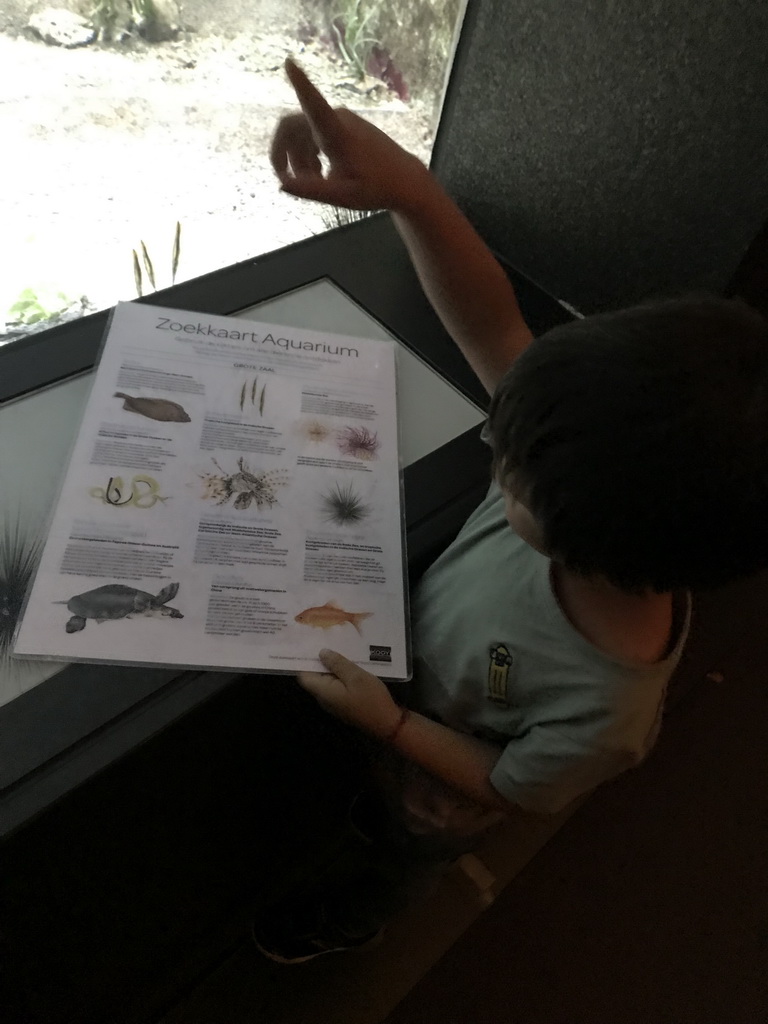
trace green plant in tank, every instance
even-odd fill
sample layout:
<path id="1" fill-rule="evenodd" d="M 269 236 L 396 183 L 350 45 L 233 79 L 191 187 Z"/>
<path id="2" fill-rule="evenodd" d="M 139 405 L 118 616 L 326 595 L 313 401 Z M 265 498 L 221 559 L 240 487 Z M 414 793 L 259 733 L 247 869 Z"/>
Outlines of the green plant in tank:
<path id="1" fill-rule="evenodd" d="M 152 42 L 173 37 L 177 28 L 168 16 L 168 10 L 159 10 L 155 0 L 91 0 L 90 8 L 86 15 L 101 39 L 108 42 L 135 34 L 136 30 Z M 160 7 L 169 8 L 166 3 Z"/>
<path id="2" fill-rule="evenodd" d="M 0 529 L 0 666 L 6 661 L 6 667 L 10 666 L 10 653 L 14 632 L 23 607 L 24 599 L 35 572 L 42 550 L 42 539 L 30 527 L 29 522 L 22 517 L 20 512 L 11 513 L 9 509 Z"/>
<path id="3" fill-rule="evenodd" d="M 140 298 L 143 294 L 144 272 L 153 290 L 157 290 L 157 283 L 154 266 L 145 242 L 140 240 L 141 260 L 135 248 L 132 252 L 133 274 L 137 294 Z M 175 283 L 181 252 L 181 223 L 177 221 L 175 231 L 171 257 L 171 284 Z M 142 273 L 142 265 L 144 269 Z"/>
<path id="4" fill-rule="evenodd" d="M 12 325 L 21 325 L 26 326 L 50 320 L 69 309 L 72 305 L 74 300 L 61 291 L 43 288 L 36 290 L 32 288 L 24 288 L 16 300 L 7 311 L 8 322 Z"/>
<path id="5" fill-rule="evenodd" d="M 132 5 L 124 0 L 92 0 L 91 6 L 87 16 L 93 27 L 98 33 L 100 39 L 112 41 L 119 25 L 125 27 Z"/>
<path id="6" fill-rule="evenodd" d="M 381 8 L 381 0 L 345 0 L 341 8 L 331 22 L 331 29 L 341 56 L 358 74 L 362 79 L 365 75 L 368 59 L 373 47 L 381 45 L 379 39 L 372 32 Z"/>

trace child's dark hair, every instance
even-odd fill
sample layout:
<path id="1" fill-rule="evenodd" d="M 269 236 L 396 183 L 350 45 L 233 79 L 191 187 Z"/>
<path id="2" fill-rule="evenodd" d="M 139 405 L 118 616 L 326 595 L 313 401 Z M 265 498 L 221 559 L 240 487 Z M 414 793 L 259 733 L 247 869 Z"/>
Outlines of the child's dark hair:
<path id="1" fill-rule="evenodd" d="M 587 575 L 600 574 L 627 591 L 714 587 L 768 565 L 768 322 L 741 302 L 696 295 L 593 316 L 554 328 L 532 342 L 501 380 L 491 404 L 488 423 L 496 473 L 501 484 L 529 507 L 541 526 L 548 551 L 574 571 Z"/>

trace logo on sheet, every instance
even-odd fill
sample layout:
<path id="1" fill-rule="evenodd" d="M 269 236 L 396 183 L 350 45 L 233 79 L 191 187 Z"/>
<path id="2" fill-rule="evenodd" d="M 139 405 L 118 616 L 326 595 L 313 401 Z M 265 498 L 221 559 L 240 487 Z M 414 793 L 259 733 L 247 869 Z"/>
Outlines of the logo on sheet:
<path id="1" fill-rule="evenodd" d="M 495 703 L 502 705 L 509 705 L 508 693 L 509 672 L 513 662 L 513 657 L 508 647 L 502 643 L 495 643 L 489 650 L 488 687 L 488 697 Z"/>
<path id="2" fill-rule="evenodd" d="M 391 646 L 375 645 L 369 645 L 369 660 L 373 662 L 382 662 L 391 663 L 392 659 L 391 654 Z"/>

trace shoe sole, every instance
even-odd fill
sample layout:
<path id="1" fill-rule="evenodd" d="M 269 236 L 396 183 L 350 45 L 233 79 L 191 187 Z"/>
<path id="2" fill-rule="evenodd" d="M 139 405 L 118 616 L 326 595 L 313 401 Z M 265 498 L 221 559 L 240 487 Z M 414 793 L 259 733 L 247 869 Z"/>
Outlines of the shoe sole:
<path id="1" fill-rule="evenodd" d="M 304 956 L 290 957 L 285 957 L 262 946 L 255 934 L 255 930 L 251 928 L 251 937 L 254 944 L 261 954 L 272 961 L 281 965 L 294 965 L 308 962 L 324 955 L 374 948 L 382 942 L 385 928 L 383 926 L 373 937 L 360 945 L 335 947 L 330 949 L 322 949 Z"/>

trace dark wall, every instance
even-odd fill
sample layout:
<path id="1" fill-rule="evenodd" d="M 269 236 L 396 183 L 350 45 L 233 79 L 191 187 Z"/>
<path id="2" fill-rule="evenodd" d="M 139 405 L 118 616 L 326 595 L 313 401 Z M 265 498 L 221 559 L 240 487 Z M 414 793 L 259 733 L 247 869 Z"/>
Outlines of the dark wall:
<path id="1" fill-rule="evenodd" d="M 586 313 L 689 287 L 723 289 L 768 215 L 768 4 L 761 0 L 662 0 L 471 0 L 433 159 L 433 168 L 494 249 L 551 293 Z"/>

